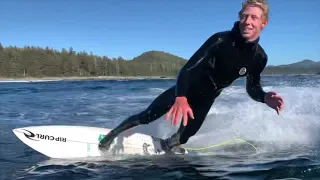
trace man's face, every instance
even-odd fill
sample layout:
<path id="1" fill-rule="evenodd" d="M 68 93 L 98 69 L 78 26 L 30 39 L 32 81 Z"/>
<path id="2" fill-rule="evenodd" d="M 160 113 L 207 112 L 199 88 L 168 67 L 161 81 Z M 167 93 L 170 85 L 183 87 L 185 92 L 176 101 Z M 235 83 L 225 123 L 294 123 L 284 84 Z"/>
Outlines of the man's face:
<path id="1" fill-rule="evenodd" d="M 240 23 L 239 25 L 240 31 L 242 35 L 246 40 L 251 41 L 252 41 L 258 38 L 260 35 L 261 30 L 267 25 L 267 22 L 264 22 L 262 17 L 263 13 L 262 9 L 258 7 L 252 6 L 247 6 L 243 11 L 240 17 Z"/>

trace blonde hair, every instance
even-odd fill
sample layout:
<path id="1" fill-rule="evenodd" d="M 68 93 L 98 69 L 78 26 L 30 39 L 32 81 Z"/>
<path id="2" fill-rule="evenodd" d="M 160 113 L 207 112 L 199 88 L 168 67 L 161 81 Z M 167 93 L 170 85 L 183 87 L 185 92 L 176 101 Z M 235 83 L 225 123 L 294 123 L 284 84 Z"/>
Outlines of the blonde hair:
<path id="1" fill-rule="evenodd" d="M 269 19 L 269 6 L 267 2 L 265 1 L 267 0 L 246 0 L 246 1 L 242 3 L 242 8 L 239 13 L 239 17 L 240 17 L 244 9 L 248 6 L 253 6 L 261 8 L 263 12 L 262 18 L 266 21 L 270 20 Z"/>

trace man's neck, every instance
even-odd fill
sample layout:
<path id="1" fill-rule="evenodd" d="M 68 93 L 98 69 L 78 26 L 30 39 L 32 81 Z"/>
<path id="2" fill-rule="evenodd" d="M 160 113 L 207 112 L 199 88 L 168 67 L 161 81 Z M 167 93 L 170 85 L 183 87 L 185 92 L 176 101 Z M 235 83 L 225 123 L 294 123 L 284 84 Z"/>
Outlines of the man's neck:
<path id="1" fill-rule="evenodd" d="M 246 42 L 251 43 L 257 43 L 259 40 L 260 36 L 255 37 L 250 39 L 245 39 Z"/>
<path id="2" fill-rule="evenodd" d="M 245 42 L 250 43 L 258 43 L 260 38 L 260 33 L 256 34 L 254 34 L 256 35 L 252 37 L 248 39 L 249 38 L 244 38 L 245 40 Z"/>

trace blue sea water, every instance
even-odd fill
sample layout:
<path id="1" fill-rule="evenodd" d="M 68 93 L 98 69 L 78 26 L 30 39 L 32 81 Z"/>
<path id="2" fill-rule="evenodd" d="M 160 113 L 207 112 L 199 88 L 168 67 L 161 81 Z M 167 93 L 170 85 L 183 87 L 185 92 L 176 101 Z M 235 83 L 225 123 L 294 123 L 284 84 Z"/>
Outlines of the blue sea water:
<path id="1" fill-rule="evenodd" d="M 243 79 L 238 80 L 230 87 L 226 88 L 211 108 L 206 120 L 197 134 L 190 139 L 186 146 L 195 148 L 218 144 L 236 138 L 246 139 L 257 147 L 257 152 L 250 146 L 243 144 L 232 146 L 219 146 L 193 156 L 161 157 L 141 157 L 97 162 L 91 161 L 53 160 L 35 151 L 24 144 L 11 132 L 13 128 L 38 125 L 80 125 L 112 128 L 119 124 L 123 119 L 146 108 L 156 96 L 174 84 L 176 80 L 128 80 L 88 81 L 57 81 L 35 82 L 0 82 L 0 179 L 129 179 L 284 179 L 288 178 L 305 179 L 320 179 L 319 147 L 320 143 L 318 133 L 320 129 L 320 76 L 264 76 L 261 80 L 265 90 L 278 92 L 285 99 L 285 108 L 279 117 L 276 112 L 265 105 L 254 101 L 246 94 Z M 160 118 L 152 128 L 162 136 L 175 130 L 165 118 Z"/>

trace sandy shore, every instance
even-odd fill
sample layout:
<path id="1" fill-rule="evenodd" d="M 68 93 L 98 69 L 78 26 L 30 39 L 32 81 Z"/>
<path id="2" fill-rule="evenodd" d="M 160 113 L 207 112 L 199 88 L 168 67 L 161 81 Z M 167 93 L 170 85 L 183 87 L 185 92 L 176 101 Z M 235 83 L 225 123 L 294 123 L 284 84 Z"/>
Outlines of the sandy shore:
<path id="1" fill-rule="evenodd" d="M 134 80 L 153 79 L 175 79 L 175 77 L 171 77 L 155 76 L 126 76 L 128 77 L 120 76 L 106 76 L 88 77 L 78 77 L 74 76 L 76 77 L 30 77 L 16 78 L 12 78 L 0 77 L 0 81 L 4 82 L 21 81 L 31 81 L 29 82 L 38 81 L 54 81 L 73 80 Z"/>

